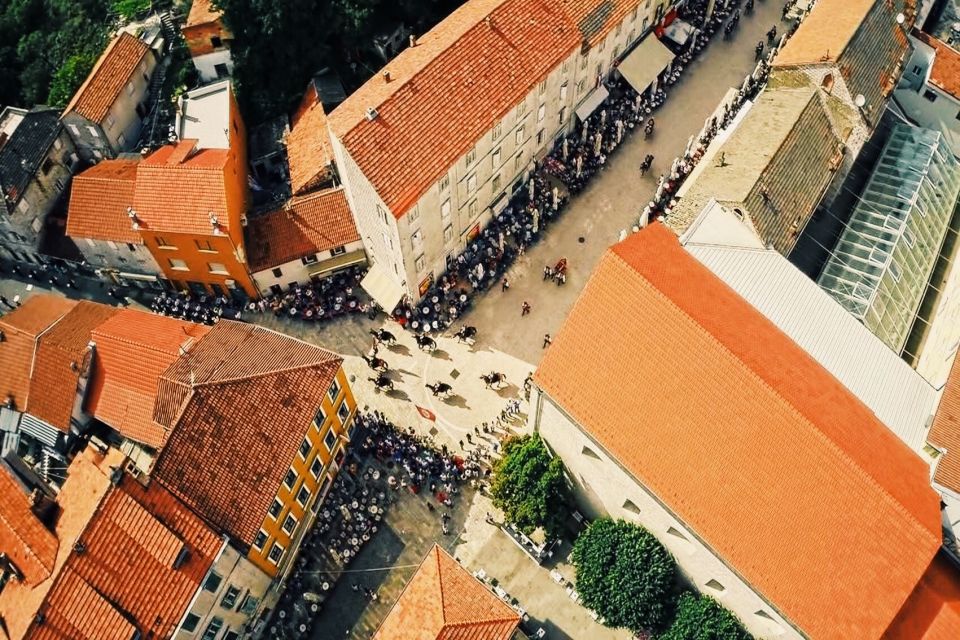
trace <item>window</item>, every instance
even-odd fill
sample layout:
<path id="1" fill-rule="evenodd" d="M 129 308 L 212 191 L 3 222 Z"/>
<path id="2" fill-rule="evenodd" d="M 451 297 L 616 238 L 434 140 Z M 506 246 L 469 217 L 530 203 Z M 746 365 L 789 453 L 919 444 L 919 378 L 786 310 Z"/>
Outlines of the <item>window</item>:
<path id="1" fill-rule="evenodd" d="M 277 278 L 279 278 L 283 276 L 283 272 L 282 272 L 281 268 L 275 268 L 273 269 L 272 270 L 272 275 Z"/>
<path id="2" fill-rule="evenodd" d="M 112 129 L 115 124 L 115 118 L 110 114 L 108 114 L 106 118 L 105 122 L 107 129 Z"/>
<path id="3" fill-rule="evenodd" d="M 80 132 L 77 126 L 73 124 L 71 124 L 67 126 L 71 132 L 74 136 L 79 136 Z"/>
<path id="4" fill-rule="evenodd" d="M 279 499 L 275 498 L 268 512 L 273 519 L 277 519 L 283 508 L 283 503 Z"/>
<path id="5" fill-rule="evenodd" d="M 222 640 L 239 640 L 239 635 L 237 631 L 232 630 L 228 630 L 223 636 Z"/>
<path id="6" fill-rule="evenodd" d="M 642 31 L 644 31 L 647 29 L 649 21 L 649 17 L 645 17 L 643 20 L 642 25 Z"/>
<path id="7" fill-rule="evenodd" d="M 545 104 L 541 104 L 538 110 L 538 113 L 537 118 L 538 122 L 542 122 L 544 120 L 545 116 L 545 112 L 546 106 Z"/>
<path id="8" fill-rule="evenodd" d="M 597 46 L 596 51 L 599 53 L 603 52 L 605 47 L 605 40 L 601 41 L 599 45 Z"/>
<path id="9" fill-rule="evenodd" d="M 342 255 L 346 253 L 346 246 L 340 246 L 334 248 L 330 250 L 331 257 L 336 257 L 334 256 Z"/>
<path id="10" fill-rule="evenodd" d="M 214 594 L 218 590 L 222 582 L 222 576 L 221 576 L 215 572 L 211 571 L 203 583 L 203 589 Z"/>
<path id="11" fill-rule="evenodd" d="M 584 69 L 587 67 L 588 59 L 588 55 L 589 54 L 585 53 L 581 56 L 580 69 Z"/>
<path id="12" fill-rule="evenodd" d="M 890 266 L 890 272 L 895 282 L 899 282 L 902 276 L 902 272 L 901 268 L 896 261 L 891 261 Z"/>
<path id="13" fill-rule="evenodd" d="M 447 190 L 449 186 L 449 175 L 444 175 L 441 179 L 439 183 L 439 190 L 442 192 Z"/>
<path id="14" fill-rule="evenodd" d="M 631 13 L 631 17 L 630 19 L 631 21 L 635 21 L 637 17 L 638 13 L 638 8 L 640 7 L 635 7 Z"/>
<path id="15" fill-rule="evenodd" d="M 599 455 L 591 448 L 587 446 L 583 446 L 582 449 L 581 454 L 588 457 L 599 460 L 601 459 Z"/>
<path id="16" fill-rule="evenodd" d="M 221 607 L 227 609 L 232 609 L 235 605 L 241 591 L 239 588 L 232 585 L 228 585 L 220 604 Z"/>
<path id="17" fill-rule="evenodd" d="M 340 405 L 337 414 L 340 420 L 341 424 L 345 424 L 350 414 L 350 410 L 348 405 L 345 399 Z"/>
<path id="18" fill-rule="evenodd" d="M 560 87 L 560 100 L 562 101 L 566 101 L 567 97 L 568 85 L 569 84 L 565 83 Z"/>
<path id="19" fill-rule="evenodd" d="M 210 262 L 212 263 L 207 263 L 208 269 L 209 272 L 215 274 L 228 275 L 228 272 L 224 263 Z"/>
<path id="20" fill-rule="evenodd" d="M 492 190 L 495 194 L 500 191 L 501 187 L 501 178 L 500 174 L 496 174 L 493 178 L 491 184 Z M 474 202 L 470 204 L 475 204 L 475 202 Z"/>
<path id="21" fill-rule="evenodd" d="M 519 119 L 525 114 L 527 105 L 525 100 L 524 99 L 517 107 L 517 118 Z"/>
<path id="22" fill-rule="evenodd" d="M 498 120 L 493 126 L 491 134 L 492 140 L 495 141 L 501 136 L 502 130 L 502 121 Z"/>
<path id="23" fill-rule="evenodd" d="M 412 233 L 411 237 L 412 245 L 414 249 L 418 249 L 422 248 L 423 237 L 421 229 L 417 229 Z"/>
<path id="24" fill-rule="evenodd" d="M 283 546 L 278 543 L 274 542 L 268 555 L 268 560 L 274 564 L 278 564 L 283 556 L 285 549 Z"/>
<path id="25" fill-rule="evenodd" d="M 425 260 L 423 254 L 415 259 L 415 270 L 419 273 L 423 271 L 425 267 Z"/>
<path id="26" fill-rule="evenodd" d="M 623 509 L 628 512 L 636 515 L 640 515 L 641 511 L 639 507 L 635 503 L 628 499 L 623 503 Z"/>
<path id="27" fill-rule="evenodd" d="M 622 30 L 623 23 L 621 22 L 616 25 L 615 31 L 615 35 L 618 36 L 621 34 Z"/>
<path id="28" fill-rule="evenodd" d="M 450 199 L 446 199 L 441 206 L 441 212 L 442 218 L 446 219 L 450 216 L 451 208 Z"/>
<path id="29" fill-rule="evenodd" d="M 43 175 L 47 175 L 53 167 L 53 161 L 49 158 L 45 158 L 40 168 Z"/>
<path id="30" fill-rule="evenodd" d="M 319 456 L 317 456 L 311 465 L 310 470 L 311 475 L 316 479 L 321 473 L 323 469 L 323 462 Z"/>
<path id="31" fill-rule="evenodd" d="M 628 43 L 628 47 L 630 42 L 631 43 L 635 40 L 636 34 L 635 30 L 631 29 L 631 30 L 628 34 L 628 39 L 627 37 Z"/>
<path id="32" fill-rule="evenodd" d="M 170 268 L 174 270 L 185 271 L 189 270 L 185 261 L 180 259 L 176 259 L 170 258 L 168 261 Z"/>
<path id="33" fill-rule="evenodd" d="M 324 445 L 328 452 L 332 452 L 336 442 L 336 435 L 331 428 L 327 433 L 324 439 Z"/>
<path id="34" fill-rule="evenodd" d="M 685 541 L 689 541 L 688 539 L 682 532 L 671 526 L 672 527 L 668 527 L 667 533 L 672 536 Z"/>
<path id="35" fill-rule="evenodd" d="M 543 95 L 545 93 L 547 85 L 547 80 L 545 79 L 539 83 L 538 89 L 538 93 L 539 95 Z"/>
<path id="36" fill-rule="evenodd" d="M 923 97 L 927 100 L 931 102 L 935 102 L 937 98 L 937 94 L 930 90 L 925 90 Z"/>
<path id="37" fill-rule="evenodd" d="M 185 618 L 182 626 L 182 630 L 188 632 L 194 632 L 201 618 L 192 612 L 187 614 Z"/>
<path id="38" fill-rule="evenodd" d="M 240 612 L 246 615 L 250 615 L 255 611 L 257 606 L 259 603 L 259 599 L 253 596 L 248 594 L 244 599 L 239 609 Z"/>
<path id="39" fill-rule="evenodd" d="M 466 166 L 469 167 L 475 162 L 476 158 L 476 146 L 467 152 L 466 157 Z"/>
<path id="40" fill-rule="evenodd" d="M 577 82 L 577 94 L 581 94 L 584 92 L 585 86 L 585 81 L 582 79 Z"/>
<path id="41" fill-rule="evenodd" d="M 283 484 L 289 489 L 292 489 L 297 479 L 297 474 L 295 470 L 291 468 L 285 475 Z"/>
<path id="42" fill-rule="evenodd" d="M 721 583 L 713 579 L 711 579 L 706 582 L 705 586 L 719 593 L 725 591 L 725 587 Z"/>
<path id="43" fill-rule="evenodd" d="M 468 216 L 472 221 L 476 216 L 478 208 L 477 200 L 474 200 L 469 203 L 468 208 Z"/>
<path id="44" fill-rule="evenodd" d="M 127 243 L 128 250 L 131 252 L 136 252 L 137 250 L 137 246 L 132 243 Z"/>
<path id="45" fill-rule="evenodd" d="M 39 232 L 41 225 L 38 218 L 34 218 L 32 226 L 35 232 Z M 118 247 L 116 243 L 111 240 L 108 240 L 107 243 L 111 250 L 117 251 Z"/>
<path id="46" fill-rule="evenodd" d="M 220 48 L 222 45 L 222 41 L 220 37 L 216 36 L 211 36 L 210 40 L 211 42 L 211 46 L 215 48 Z"/>
<path id="47" fill-rule="evenodd" d="M 542 129 L 538 131 L 536 138 L 536 143 L 538 147 L 542 146 L 545 134 L 544 130 Z"/>
<path id="48" fill-rule="evenodd" d="M 312 447 L 311 443 L 309 438 L 304 438 L 299 448 L 299 454 L 301 458 L 305 460 L 309 454 Z"/>
<path id="49" fill-rule="evenodd" d="M 523 157 L 521 151 L 515 158 L 515 172 L 519 173 L 522 169 L 523 165 Z"/>
<path id="50" fill-rule="evenodd" d="M 408 212 L 408 219 L 411 224 L 419 219 L 419 208 L 417 204 Z"/>
<path id="51" fill-rule="evenodd" d="M 315 414 L 314 421 L 318 428 L 319 429 L 323 424 L 326 419 L 326 415 L 324 410 L 321 406 Z"/>
<path id="52" fill-rule="evenodd" d="M 453 237 L 453 233 L 452 226 L 447 226 L 444 230 L 444 239 L 445 243 L 449 243 Z"/>
<path id="53" fill-rule="evenodd" d="M 334 379 L 328 391 L 328 395 L 331 401 L 331 402 L 335 402 L 340 392 L 340 388 L 339 384 L 336 379 Z"/>
<path id="54" fill-rule="evenodd" d="M 296 498 L 297 503 L 302 506 L 305 506 L 309 499 L 311 494 L 309 489 L 304 485 L 299 491 Z M 289 521 L 289 515 L 288 518 Z"/>
<path id="55" fill-rule="evenodd" d="M 286 534 L 291 535 L 295 529 L 297 525 L 298 521 L 296 517 L 292 514 L 288 514 L 286 517 L 282 526 L 282 529 Z"/>
<path id="56" fill-rule="evenodd" d="M 493 151 L 492 157 L 492 163 L 494 170 L 500 165 L 501 161 L 502 152 L 500 146 Z"/>
<path id="57" fill-rule="evenodd" d="M 467 188 L 469 194 L 476 190 L 477 185 L 477 181 L 476 174 L 471 174 L 467 180 Z"/>
<path id="58" fill-rule="evenodd" d="M 304 256 L 301 260 L 302 264 L 307 265 L 315 264 L 318 262 L 318 258 L 316 254 Z"/>
<path id="59" fill-rule="evenodd" d="M 517 130 L 515 136 L 515 143 L 520 146 L 524 140 L 524 127 L 520 126 Z"/>
<path id="60" fill-rule="evenodd" d="M 194 242 L 196 247 L 199 251 L 210 252 L 216 252 L 216 250 L 212 244 L 209 240 L 199 240 L 195 239 Z"/>
<path id="61" fill-rule="evenodd" d="M 904 240 L 909 247 L 914 247 L 915 243 L 915 237 L 909 229 L 904 229 L 903 236 Z"/>
<path id="62" fill-rule="evenodd" d="M 377 211 L 381 218 L 384 223 L 388 222 L 387 221 L 387 215 L 385 210 L 378 204 L 376 206 Z"/>
<path id="63" fill-rule="evenodd" d="M 567 118 L 567 107 L 562 107 L 558 115 L 559 124 L 561 124 L 561 125 L 565 123 Z"/>
<path id="64" fill-rule="evenodd" d="M 267 532 L 260 530 L 257 534 L 253 543 L 253 547 L 258 550 L 262 550 L 268 538 Z"/>
<path id="65" fill-rule="evenodd" d="M 569 68 L 569 60 L 564 60 L 562 64 L 562 73 L 565 74 L 568 72 Z"/>
<path id="66" fill-rule="evenodd" d="M 203 633 L 201 640 L 214 640 L 221 629 L 223 625 L 223 619 L 217 617 L 213 617 Z"/>
<path id="67" fill-rule="evenodd" d="M 156 239 L 157 246 L 160 248 L 171 249 L 176 249 L 176 247 L 170 243 L 167 239 L 161 236 L 157 236 Z"/>

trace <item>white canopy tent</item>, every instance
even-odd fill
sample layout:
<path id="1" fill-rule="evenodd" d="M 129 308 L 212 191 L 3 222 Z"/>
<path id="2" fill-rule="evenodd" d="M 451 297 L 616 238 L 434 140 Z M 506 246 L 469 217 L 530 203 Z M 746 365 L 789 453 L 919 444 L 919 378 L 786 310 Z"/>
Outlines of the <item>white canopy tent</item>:
<path id="1" fill-rule="evenodd" d="M 370 267 L 367 274 L 361 282 L 361 287 L 389 314 L 396 308 L 405 292 L 389 273 L 378 264 L 374 263 Z"/>
<path id="2" fill-rule="evenodd" d="M 621 74 L 636 91 L 643 92 L 656 80 L 658 76 L 674 59 L 675 55 L 654 36 L 648 36 L 628 55 L 619 64 L 618 69 Z"/>
<path id="3" fill-rule="evenodd" d="M 600 84 L 597 88 L 592 91 L 581 103 L 576 110 L 576 115 L 581 121 L 585 121 L 607 97 L 610 94 L 604 85 Z"/>

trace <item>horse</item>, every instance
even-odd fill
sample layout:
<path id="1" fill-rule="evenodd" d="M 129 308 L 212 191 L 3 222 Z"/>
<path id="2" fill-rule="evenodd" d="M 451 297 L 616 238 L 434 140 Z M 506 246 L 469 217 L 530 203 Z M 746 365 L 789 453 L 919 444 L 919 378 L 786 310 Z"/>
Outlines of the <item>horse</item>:
<path id="1" fill-rule="evenodd" d="M 437 396 L 448 397 L 452 391 L 451 385 L 443 382 L 437 382 L 433 384 L 426 384 L 425 387 L 429 389 L 435 397 Z"/>
<path id="2" fill-rule="evenodd" d="M 389 378 L 382 374 L 381 374 L 374 378 L 368 378 L 368 380 L 374 383 L 376 391 L 394 391 L 394 386 L 393 381 Z"/>
<path id="3" fill-rule="evenodd" d="M 496 385 L 499 385 L 506 382 L 506 378 L 505 374 L 497 372 L 490 372 L 492 373 L 481 375 L 480 377 L 488 389 Z"/>
<path id="4" fill-rule="evenodd" d="M 390 346 L 396 343 L 396 338 L 393 334 L 389 332 L 384 329 L 380 329 L 376 330 L 371 329 L 369 333 L 374 336 L 377 341 L 382 342 Z"/>
<path id="5" fill-rule="evenodd" d="M 417 344 L 418 348 L 422 350 L 431 351 L 435 350 L 437 347 L 436 341 L 432 338 L 426 335 L 421 334 L 417 334 L 415 337 Z"/>
<path id="6" fill-rule="evenodd" d="M 375 356 L 371 356 L 363 355 L 363 358 L 370 368 L 376 371 L 380 372 L 384 372 L 388 369 L 388 365 L 386 361 L 382 359 Z"/>
<path id="7" fill-rule="evenodd" d="M 463 326 L 455 333 L 455 338 L 460 342 L 471 342 L 476 340 L 477 330 L 475 326 Z"/>

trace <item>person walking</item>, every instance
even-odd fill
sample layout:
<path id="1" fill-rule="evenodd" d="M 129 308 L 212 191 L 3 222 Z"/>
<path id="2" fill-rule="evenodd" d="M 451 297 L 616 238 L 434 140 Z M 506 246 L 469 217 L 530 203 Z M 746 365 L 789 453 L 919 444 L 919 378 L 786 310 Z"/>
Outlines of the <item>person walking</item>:
<path id="1" fill-rule="evenodd" d="M 546 333 L 544 337 L 542 348 L 545 349 L 552 343 L 551 337 L 549 333 Z"/>
<path id="2" fill-rule="evenodd" d="M 501 290 L 502 292 L 506 292 L 508 290 L 510 285 L 507 277 L 504 277 L 502 281 Z"/>
<path id="3" fill-rule="evenodd" d="M 522 309 L 521 316 L 524 316 L 530 313 L 531 309 L 531 305 L 526 301 L 525 300 L 522 304 Z"/>
<path id="4" fill-rule="evenodd" d="M 545 281 L 549 279 L 553 276 L 553 273 L 551 268 L 548 264 L 544 267 L 543 274 L 543 280 Z"/>

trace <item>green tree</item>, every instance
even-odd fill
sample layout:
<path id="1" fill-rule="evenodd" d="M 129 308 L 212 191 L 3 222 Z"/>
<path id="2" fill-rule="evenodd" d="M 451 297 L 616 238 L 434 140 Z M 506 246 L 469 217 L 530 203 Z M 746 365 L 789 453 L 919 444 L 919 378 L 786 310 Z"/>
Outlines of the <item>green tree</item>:
<path id="1" fill-rule="evenodd" d="M 751 640 L 751 636 L 741 625 L 737 618 L 713 599 L 708 596 L 687 592 L 679 598 L 675 617 L 668 630 L 659 636 L 657 640 Z"/>
<path id="2" fill-rule="evenodd" d="M 676 599 L 675 591 L 676 565 L 671 555 L 652 534 L 642 527 L 623 521 L 604 518 L 595 521 L 580 535 L 574 546 L 572 557 L 576 570 L 576 588 L 586 606 L 603 617 L 607 626 L 625 628 L 637 634 L 661 631 L 668 625 Z"/>
<path id="3" fill-rule="evenodd" d="M 504 511 L 507 520 L 528 534 L 538 527 L 542 527 L 550 537 L 558 537 L 562 534 L 568 515 L 569 494 L 565 480 L 563 462 L 557 457 L 552 457 L 538 434 L 510 439 L 503 445 L 503 456 L 495 466 L 491 490 L 494 505 Z"/>
<path id="4" fill-rule="evenodd" d="M 80 53 L 72 56 L 55 72 L 51 81 L 47 103 L 52 106 L 64 108 L 73 95 L 86 78 L 96 61 L 97 56 L 90 53 Z"/>
<path id="5" fill-rule="evenodd" d="M 152 4 L 151 0 L 112 0 L 113 9 L 126 20 L 130 20 L 137 17 L 146 12 L 151 8 Z"/>

